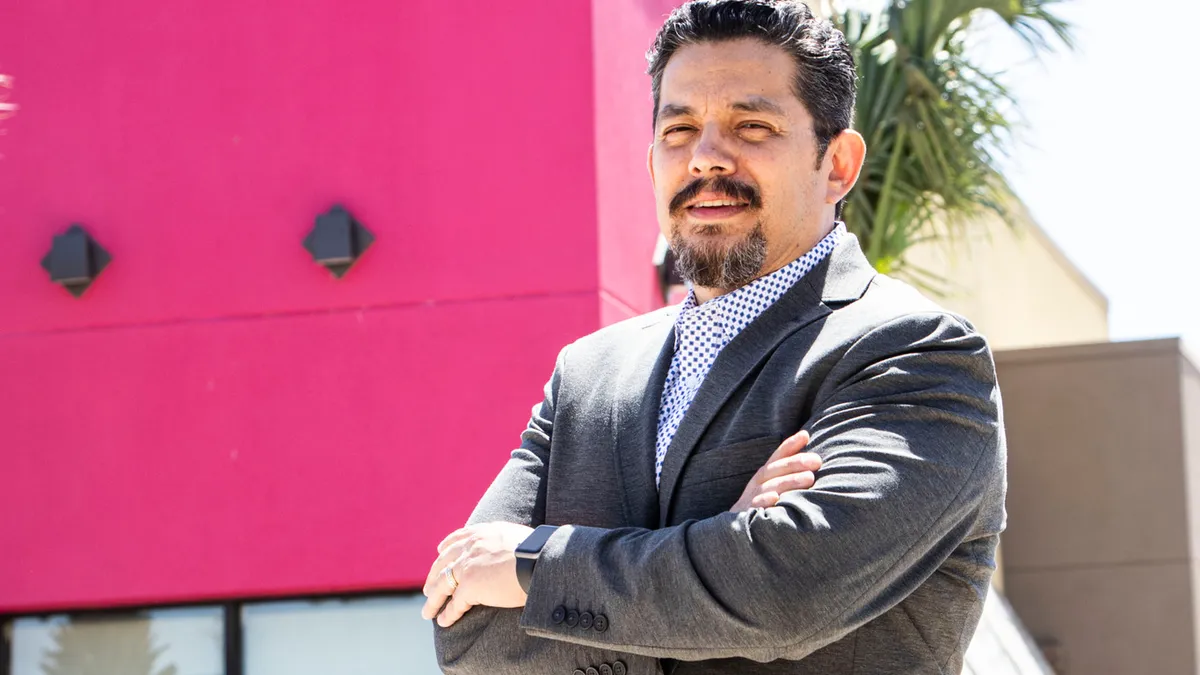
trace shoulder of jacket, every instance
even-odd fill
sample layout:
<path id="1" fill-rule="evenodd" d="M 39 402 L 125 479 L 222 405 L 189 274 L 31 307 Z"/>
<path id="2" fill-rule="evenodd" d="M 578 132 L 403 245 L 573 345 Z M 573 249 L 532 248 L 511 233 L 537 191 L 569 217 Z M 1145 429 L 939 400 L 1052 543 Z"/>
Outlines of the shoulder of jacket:
<path id="1" fill-rule="evenodd" d="M 884 274 L 877 274 L 860 300 L 839 309 L 845 310 L 855 306 L 856 314 L 861 313 L 871 318 L 867 323 L 877 326 L 906 320 L 916 321 L 949 321 L 960 324 L 967 333 L 978 332 L 972 323 L 965 317 L 944 307 L 909 284 Z"/>

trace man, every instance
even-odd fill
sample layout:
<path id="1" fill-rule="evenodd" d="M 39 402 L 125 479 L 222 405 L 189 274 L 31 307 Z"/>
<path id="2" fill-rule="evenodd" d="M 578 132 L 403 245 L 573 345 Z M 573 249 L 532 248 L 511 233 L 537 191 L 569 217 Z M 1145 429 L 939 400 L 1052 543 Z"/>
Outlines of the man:
<path id="1" fill-rule="evenodd" d="M 966 321 L 942 310 L 902 284 L 877 274 L 836 217 L 865 160 L 864 140 L 850 128 L 856 74 L 843 36 L 797 1 L 696 0 L 670 14 L 649 55 L 654 97 L 654 138 L 648 162 L 660 224 L 692 289 L 682 305 L 607 327 L 565 348 L 518 448 L 463 527 L 442 541 L 425 587 L 440 662 L 445 672 L 466 674 L 547 673 L 590 675 L 733 673 L 958 673 L 988 589 L 1003 512 L 1005 451 L 993 362 L 985 341 Z"/>

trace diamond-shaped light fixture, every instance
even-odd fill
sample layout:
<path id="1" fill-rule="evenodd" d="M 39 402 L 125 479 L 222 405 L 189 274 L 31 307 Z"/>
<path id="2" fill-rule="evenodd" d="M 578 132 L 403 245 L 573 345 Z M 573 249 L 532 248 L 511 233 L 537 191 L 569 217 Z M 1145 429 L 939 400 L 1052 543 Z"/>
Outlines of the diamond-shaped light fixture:
<path id="1" fill-rule="evenodd" d="M 111 256 L 93 239 L 87 233 L 80 224 L 72 224 L 64 234 L 54 236 L 50 252 L 42 259 L 41 266 L 49 272 L 52 281 L 61 285 L 76 297 L 81 296 L 111 260 Z"/>
<path id="2" fill-rule="evenodd" d="M 317 216 L 314 226 L 305 239 L 303 244 L 313 257 L 314 261 L 330 270 L 335 277 L 341 278 L 375 240 L 374 235 L 357 221 L 341 205 L 335 205 L 327 212 Z"/>

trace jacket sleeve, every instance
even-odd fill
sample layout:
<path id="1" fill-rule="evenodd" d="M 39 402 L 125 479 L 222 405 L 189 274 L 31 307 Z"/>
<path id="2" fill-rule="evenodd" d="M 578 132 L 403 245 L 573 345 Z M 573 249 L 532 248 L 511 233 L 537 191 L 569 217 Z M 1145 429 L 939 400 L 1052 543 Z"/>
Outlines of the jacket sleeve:
<path id="1" fill-rule="evenodd" d="M 572 644 L 530 635 L 520 626 L 521 608 L 473 607 L 450 628 L 442 628 L 433 621 L 435 650 L 442 672 L 454 675 L 520 675 L 526 673 L 572 673 L 574 669 L 585 669 L 596 664 L 622 661 L 630 674 L 656 672 L 656 660 L 619 653 L 610 648 Z M 536 527 L 545 521 L 546 479 L 556 399 L 567 353 L 565 347 L 558 357 L 553 375 L 545 388 L 545 401 L 535 406 L 520 446 L 515 450 L 469 517 L 468 524 L 503 521 Z"/>
<path id="2" fill-rule="evenodd" d="M 658 530 L 561 527 L 547 543 L 535 569 L 521 623 L 530 634 L 657 657 L 690 660 L 737 657 L 759 660 L 798 659 L 844 636 L 896 605 L 921 585 L 970 534 L 983 506 L 1001 500 L 1004 452 L 993 360 L 984 339 L 952 315 L 931 313 L 905 316 L 876 328 L 853 343 L 823 383 L 806 428 L 813 434 L 810 446 L 825 462 L 812 489 L 786 493 L 775 507 L 719 515 Z M 608 615 L 608 631 L 575 631 L 551 619 L 555 606 L 594 607 Z"/>

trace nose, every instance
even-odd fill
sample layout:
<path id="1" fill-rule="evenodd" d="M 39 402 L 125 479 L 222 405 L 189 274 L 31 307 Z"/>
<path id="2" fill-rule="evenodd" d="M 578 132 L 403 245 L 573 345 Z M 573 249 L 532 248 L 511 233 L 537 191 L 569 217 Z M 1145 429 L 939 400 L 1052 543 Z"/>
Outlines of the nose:
<path id="1" fill-rule="evenodd" d="M 732 175 L 735 171 L 735 163 L 727 142 L 719 128 L 714 124 L 708 124 L 702 129 L 693 151 L 689 166 L 689 171 L 693 177 L 707 177 L 719 175 Z"/>

